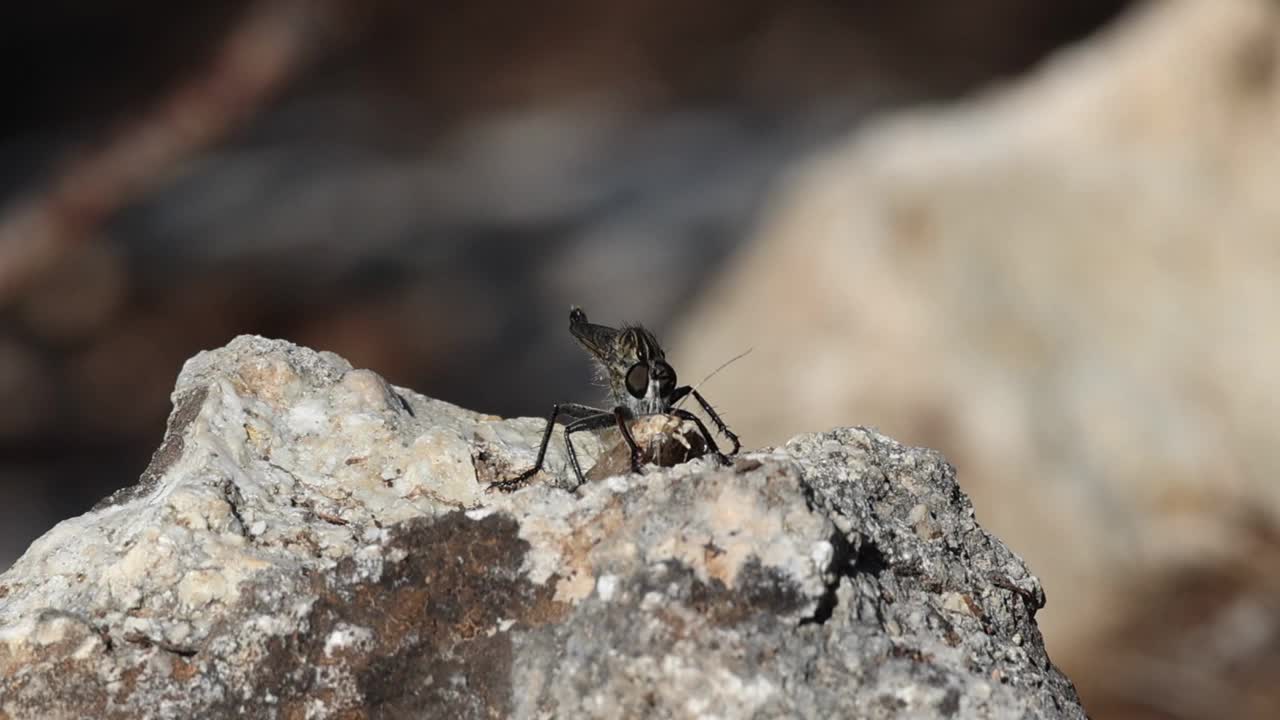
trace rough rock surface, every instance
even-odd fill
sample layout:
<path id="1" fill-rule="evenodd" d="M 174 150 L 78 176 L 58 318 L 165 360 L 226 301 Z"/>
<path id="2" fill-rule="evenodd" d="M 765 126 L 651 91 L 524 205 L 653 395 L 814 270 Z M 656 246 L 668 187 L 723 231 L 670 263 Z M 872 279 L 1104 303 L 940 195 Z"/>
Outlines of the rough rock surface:
<path id="1" fill-rule="evenodd" d="M 1280 412 L 1280 252 L 1280 3 L 1268 0 L 1150 2 L 1115 26 L 1006 87 L 953 104 L 888 117 L 796 173 L 757 240 L 687 320 L 671 345 L 686 367 L 713 367 L 751 345 L 756 351 L 718 376 L 707 390 L 739 431 L 759 442 L 777 442 L 805 430 L 863 422 L 906 441 L 940 448 L 957 467 L 982 521 L 1036 567 L 1053 602 L 1040 619 L 1051 653 L 1077 684 L 1096 717 L 1173 718 L 1280 718 L 1280 482 L 1280 444 L 1275 441 Z M 759 392 L 760 377 L 771 378 L 770 392 Z"/>
<path id="2" fill-rule="evenodd" d="M 483 493 L 481 481 L 530 463 L 542 428 L 537 419 L 501 420 L 398 389 L 334 356 L 253 336 L 191 359 L 178 379 L 168 434 L 139 483 L 46 533 L 0 580 L 0 718 L 117 717 L 845 717 L 1082 718 L 1072 684 L 1049 662 L 1034 617 L 1045 596 L 1021 560 L 979 526 L 950 466 L 935 452 L 902 446 L 869 430 L 842 429 L 799 437 L 778 449 L 743 454 L 728 468 L 703 459 L 592 481 L 573 494 L 563 489 L 563 458 L 552 444 L 551 475 L 511 495 Z M 585 436 L 580 446 L 588 462 L 600 453 L 600 444 Z"/>

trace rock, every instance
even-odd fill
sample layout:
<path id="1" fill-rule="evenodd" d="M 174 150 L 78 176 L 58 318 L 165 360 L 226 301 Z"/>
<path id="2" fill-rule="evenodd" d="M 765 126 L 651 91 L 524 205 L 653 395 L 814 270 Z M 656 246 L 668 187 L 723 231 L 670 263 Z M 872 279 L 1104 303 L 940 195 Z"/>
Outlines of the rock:
<path id="1" fill-rule="evenodd" d="M 552 443 L 546 474 L 515 494 L 483 493 L 482 479 L 517 471 L 532 461 L 543 427 L 538 419 L 501 420 L 397 388 L 333 355 L 255 336 L 189 360 L 178 379 L 168 433 L 140 482 L 48 532 L 0 580 L 0 717 L 608 717 L 1084 717 L 1072 685 L 1048 660 L 1034 618 L 1045 596 L 1021 560 L 979 526 L 950 466 L 933 451 L 906 447 L 869 430 L 845 429 L 800 436 L 780 448 L 742 454 L 727 468 L 709 459 L 594 480 L 569 494 L 562 452 Z M 586 463 L 601 455 L 600 441 L 576 441 Z"/>
<path id="2" fill-rule="evenodd" d="M 1280 537 L 1280 446 L 1274 441 L 1280 397 L 1280 290 L 1280 212 L 1280 4 L 1266 0 L 1226 2 L 1151 2 L 1094 38 L 1011 84 L 971 99 L 888 117 L 796 172 L 750 247 L 688 316 L 670 345 L 685 374 L 713 368 L 750 346 L 756 349 L 705 387 L 740 433 L 757 442 L 779 442 L 802 430 L 862 422 L 909 442 L 940 448 L 958 467 L 983 521 L 1038 569 L 1054 602 L 1040 618 L 1052 654 L 1078 684 L 1087 707 L 1124 706 L 1142 717 L 1280 717 L 1280 688 L 1273 680 L 1280 663 L 1280 584 L 1257 558 L 1258 537 Z M 1178 578 L 1235 577 L 1211 604 Z M 1255 678 L 1239 668 L 1268 667 Z"/>

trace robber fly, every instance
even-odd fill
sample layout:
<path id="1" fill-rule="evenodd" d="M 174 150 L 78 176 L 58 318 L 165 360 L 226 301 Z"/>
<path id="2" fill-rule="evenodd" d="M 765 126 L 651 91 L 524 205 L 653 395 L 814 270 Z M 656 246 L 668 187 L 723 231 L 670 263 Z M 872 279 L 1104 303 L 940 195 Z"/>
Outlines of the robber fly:
<path id="1" fill-rule="evenodd" d="M 514 477 L 494 482 L 488 488 L 510 492 L 520 487 L 541 470 L 556 420 L 562 416 L 568 420 L 564 431 L 567 455 L 580 486 L 585 480 L 571 437 L 574 432 L 596 430 L 616 424 L 630 451 L 632 470 L 639 471 L 643 455 L 626 422 L 640 416 L 666 413 L 694 423 L 714 455 L 723 463 L 740 450 L 740 441 L 698 391 L 688 385 L 678 386 L 676 372 L 665 360 L 665 354 L 653 333 L 640 326 L 625 326 L 619 329 L 591 323 L 581 309 L 573 307 L 569 316 L 569 329 L 573 336 L 593 357 L 609 387 L 613 410 L 607 410 L 578 404 L 564 403 L 554 405 L 548 418 L 534 466 Z M 698 402 L 721 434 L 731 442 L 733 447 L 727 454 L 722 453 L 701 418 L 686 410 L 676 407 L 677 402 L 690 395 Z"/>

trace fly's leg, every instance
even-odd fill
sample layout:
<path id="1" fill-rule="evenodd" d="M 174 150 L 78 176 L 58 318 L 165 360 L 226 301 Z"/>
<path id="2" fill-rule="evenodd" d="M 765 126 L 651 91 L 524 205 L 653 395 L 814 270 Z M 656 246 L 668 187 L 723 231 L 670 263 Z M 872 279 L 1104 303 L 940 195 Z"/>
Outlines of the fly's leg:
<path id="1" fill-rule="evenodd" d="M 624 440 L 628 446 L 630 453 L 631 466 L 632 472 L 639 472 L 642 463 L 643 455 L 626 422 L 631 417 L 629 412 L 624 406 L 619 406 L 614 409 L 613 414 L 618 428 Z"/>
<path id="2" fill-rule="evenodd" d="M 670 400 L 672 405 L 691 394 L 716 426 L 720 433 L 732 442 L 733 447 L 726 456 L 733 456 L 739 452 L 741 444 L 737 435 L 730 430 L 713 408 L 699 392 L 690 386 L 683 386 L 673 391 Z M 710 435 L 702 424 L 698 422 L 700 428 L 710 441 Z M 687 413 L 688 411 L 677 412 L 673 409 L 672 414 L 682 417 L 681 412 Z M 710 442 L 711 447 L 715 447 L 715 442 Z"/>
<path id="3" fill-rule="evenodd" d="M 675 408 L 668 411 L 673 415 L 682 419 L 690 421 L 696 425 L 703 436 L 708 447 L 716 456 L 719 462 L 724 465 L 730 464 L 728 457 L 720 450 L 713 437 L 704 424 L 701 419 L 690 411 L 678 408 Z"/>
<path id="4" fill-rule="evenodd" d="M 497 490 L 504 492 L 511 492 L 523 486 L 531 478 L 542 469 L 549 441 L 553 431 L 557 417 L 562 415 L 569 418 L 578 419 L 594 416 L 604 412 L 598 409 L 585 405 L 567 403 L 554 405 L 547 421 L 540 445 L 536 461 L 531 468 L 514 477 L 496 481 L 487 485 L 486 492 Z"/>
<path id="5" fill-rule="evenodd" d="M 595 430 L 606 427 L 616 422 L 616 413 L 597 411 L 597 413 L 571 422 L 565 428 L 565 439 L 567 454 L 577 479 L 577 485 L 574 486 L 573 490 L 585 483 L 585 477 L 580 466 L 571 438 L 573 432 Z"/>

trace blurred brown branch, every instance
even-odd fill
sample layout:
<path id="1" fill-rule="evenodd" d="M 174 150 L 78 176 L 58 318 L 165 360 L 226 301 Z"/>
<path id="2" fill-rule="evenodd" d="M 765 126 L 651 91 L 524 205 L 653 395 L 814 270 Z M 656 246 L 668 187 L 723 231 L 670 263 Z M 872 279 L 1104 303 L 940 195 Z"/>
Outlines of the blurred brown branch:
<path id="1" fill-rule="evenodd" d="M 20 199 L 0 216 L 0 308 L 10 303 L 76 245 L 91 239 L 104 221 L 144 193 L 177 162 L 227 134 L 265 104 L 318 53 L 330 3 L 321 0 L 263 0 L 250 6 L 227 34 L 206 67 L 183 80 L 148 111 L 124 124 L 100 143 L 75 152 L 47 188 Z"/>

